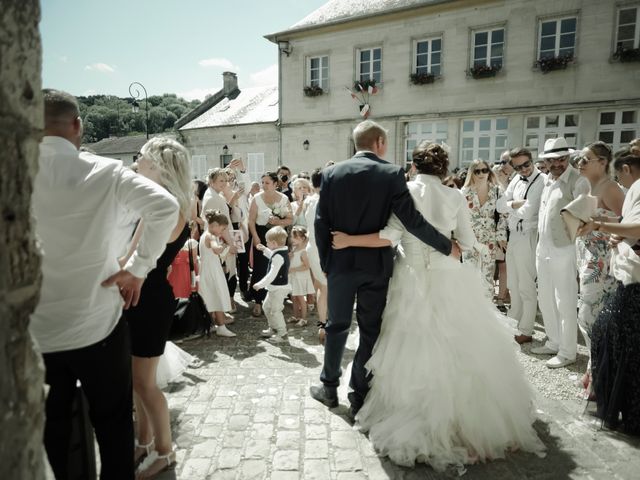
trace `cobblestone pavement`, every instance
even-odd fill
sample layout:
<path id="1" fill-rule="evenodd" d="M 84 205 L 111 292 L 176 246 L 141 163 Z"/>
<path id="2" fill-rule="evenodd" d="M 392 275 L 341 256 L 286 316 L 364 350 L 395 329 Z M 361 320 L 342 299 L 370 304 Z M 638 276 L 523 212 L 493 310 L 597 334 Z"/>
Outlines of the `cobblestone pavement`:
<path id="1" fill-rule="evenodd" d="M 376 455 L 365 436 L 352 428 L 347 419 L 346 388 L 340 387 L 340 407 L 329 410 L 309 397 L 307 387 L 318 382 L 323 350 L 317 341 L 314 317 L 307 328 L 290 327 L 289 344 L 273 345 L 258 338 L 259 331 L 266 327 L 266 320 L 252 318 L 247 308 L 240 306 L 232 329 L 239 335 L 234 339 L 211 337 L 186 342 L 180 346 L 200 358 L 204 364 L 196 369 L 188 369 L 178 383 L 171 384 L 166 390 L 170 408 L 178 461 L 177 470 L 160 475 L 159 479 L 269 479 L 280 480 L 433 479 L 456 478 L 456 470 L 438 473 L 423 465 L 403 469 Z M 530 346 L 524 346 L 520 357 L 539 392 L 538 406 L 540 419 L 535 426 L 548 449 L 547 457 L 542 459 L 522 452 L 511 454 L 506 459 L 468 467 L 465 479 L 640 479 L 639 440 L 602 430 L 592 417 L 584 414 L 585 402 L 576 397 L 579 391 L 573 384 L 585 367 L 584 347 L 578 364 L 551 372 L 543 365 L 543 358 L 530 355 Z M 353 358 L 356 335 L 352 330 L 345 355 L 345 367 Z M 560 390 L 549 388 L 549 384 L 560 384 Z M 535 340 L 541 340 L 544 335 L 538 330 Z"/>

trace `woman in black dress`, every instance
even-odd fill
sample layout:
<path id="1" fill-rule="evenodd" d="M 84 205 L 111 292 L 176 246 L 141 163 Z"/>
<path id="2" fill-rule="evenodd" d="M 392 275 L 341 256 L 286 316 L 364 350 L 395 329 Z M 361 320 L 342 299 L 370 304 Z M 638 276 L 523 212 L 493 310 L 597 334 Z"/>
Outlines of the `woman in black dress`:
<path id="1" fill-rule="evenodd" d="M 156 266 L 148 275 L 143 285 L 138 305 L 127 310 L 125 314 L 129 325 L 131 340 L 134 401 L 136 409 L 136 449 L 133 456 L 139 464 L 136 479 L 150 478 L 176 464 L 172 446 L 169 412 L 166 399 L 156 383 L 156 371 L 168 337 L 175 307 L 172 289 L 167 279 L 167 269 L 189 236 L 188 219 L 190 215 L 192 198 L 189 155 L 187 150 L 175 140 L 157 137 L 150 140 L 142 147 L 138 161 L 138 173 L 163 186 L 176 197 L 180 207 L 180 214 L 165 250 L 158 260 Z M 141 222 L 134 238 L 130 251 L 134 250 L 140 229 L 145 227 Z"/>

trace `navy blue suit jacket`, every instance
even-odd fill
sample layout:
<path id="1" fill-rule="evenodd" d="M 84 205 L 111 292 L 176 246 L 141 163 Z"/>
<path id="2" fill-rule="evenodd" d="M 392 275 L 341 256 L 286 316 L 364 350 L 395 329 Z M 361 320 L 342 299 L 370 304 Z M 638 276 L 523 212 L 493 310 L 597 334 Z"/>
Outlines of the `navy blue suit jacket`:
<path id="1" fill-rule="evenodd" d="M 403 169 L 385 161 L 370 152 L 362 152 L 348 160 L 324 170 L 315 222 L 315 235 L 322 268 L 327 273 L 361 270 L 390 277 L 393 269 L 393 253 L 391 247 L 379 248 L 348 248 L 340 250 L 331 250 L 331 231 L 339 231 L 349 234 L 364 234 L 377 233 L 385 227 L 392 211 L 398 217 L 408 231 L 427 244 L 446 255 L 451 253 L 451 241 L 428 223 L 416 209 L 407 187 Z"/>

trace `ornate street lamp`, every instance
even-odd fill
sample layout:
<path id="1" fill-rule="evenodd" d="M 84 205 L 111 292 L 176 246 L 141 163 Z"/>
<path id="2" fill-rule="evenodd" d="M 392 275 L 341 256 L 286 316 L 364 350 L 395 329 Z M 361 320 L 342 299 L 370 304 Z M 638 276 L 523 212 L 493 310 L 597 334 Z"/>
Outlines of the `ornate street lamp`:
<path id="1" fill-rule="evenodd" d="M 139 98 L 141 101 L 141 92 L 137 87 L 139 86 L 144 92 L 145 107 L 146 123 L 145 121 L 146 137 L 148 140 L 149 136 L 149 121 L 148 102 L 148 98 L 146 89 L 141 83 L 137 82 L 130 83 L 129 90 L 130 95 L 133 99 L 132 108 L 133 113 L 138 113 L 140 106 L 138 100 Z"/>

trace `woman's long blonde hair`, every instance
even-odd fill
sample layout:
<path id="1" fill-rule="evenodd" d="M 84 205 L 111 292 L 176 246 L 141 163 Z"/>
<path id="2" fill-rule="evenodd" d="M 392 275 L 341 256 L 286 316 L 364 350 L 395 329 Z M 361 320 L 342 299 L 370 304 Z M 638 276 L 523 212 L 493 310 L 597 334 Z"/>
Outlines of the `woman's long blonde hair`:
<path id="1" fill-rule="evenodd" d="M 469 166 L 463 188 L 469 188 L 475 184 L 474 178 L 474 171 L 479 165 L 483 164 L 487 167 L 489 171 L 487 179 L 490 188 L 496 185 L 496 178 L 494 173 L 489 163 L 481 159 L 474 159 Z"/>
<path id="2" fill-rule="evenodd" d="M 178 201 L 181 215 L 186 219 L 190 218 L 192 198 L 192 188 L 190 176 L 190 155 L 186 148 L 175 140 L 167 137 L 154 137 L 145 143 L 141 150 L 141 155 L 150 160 L 156 168 L 160 169 L 160 182 Z"/>

